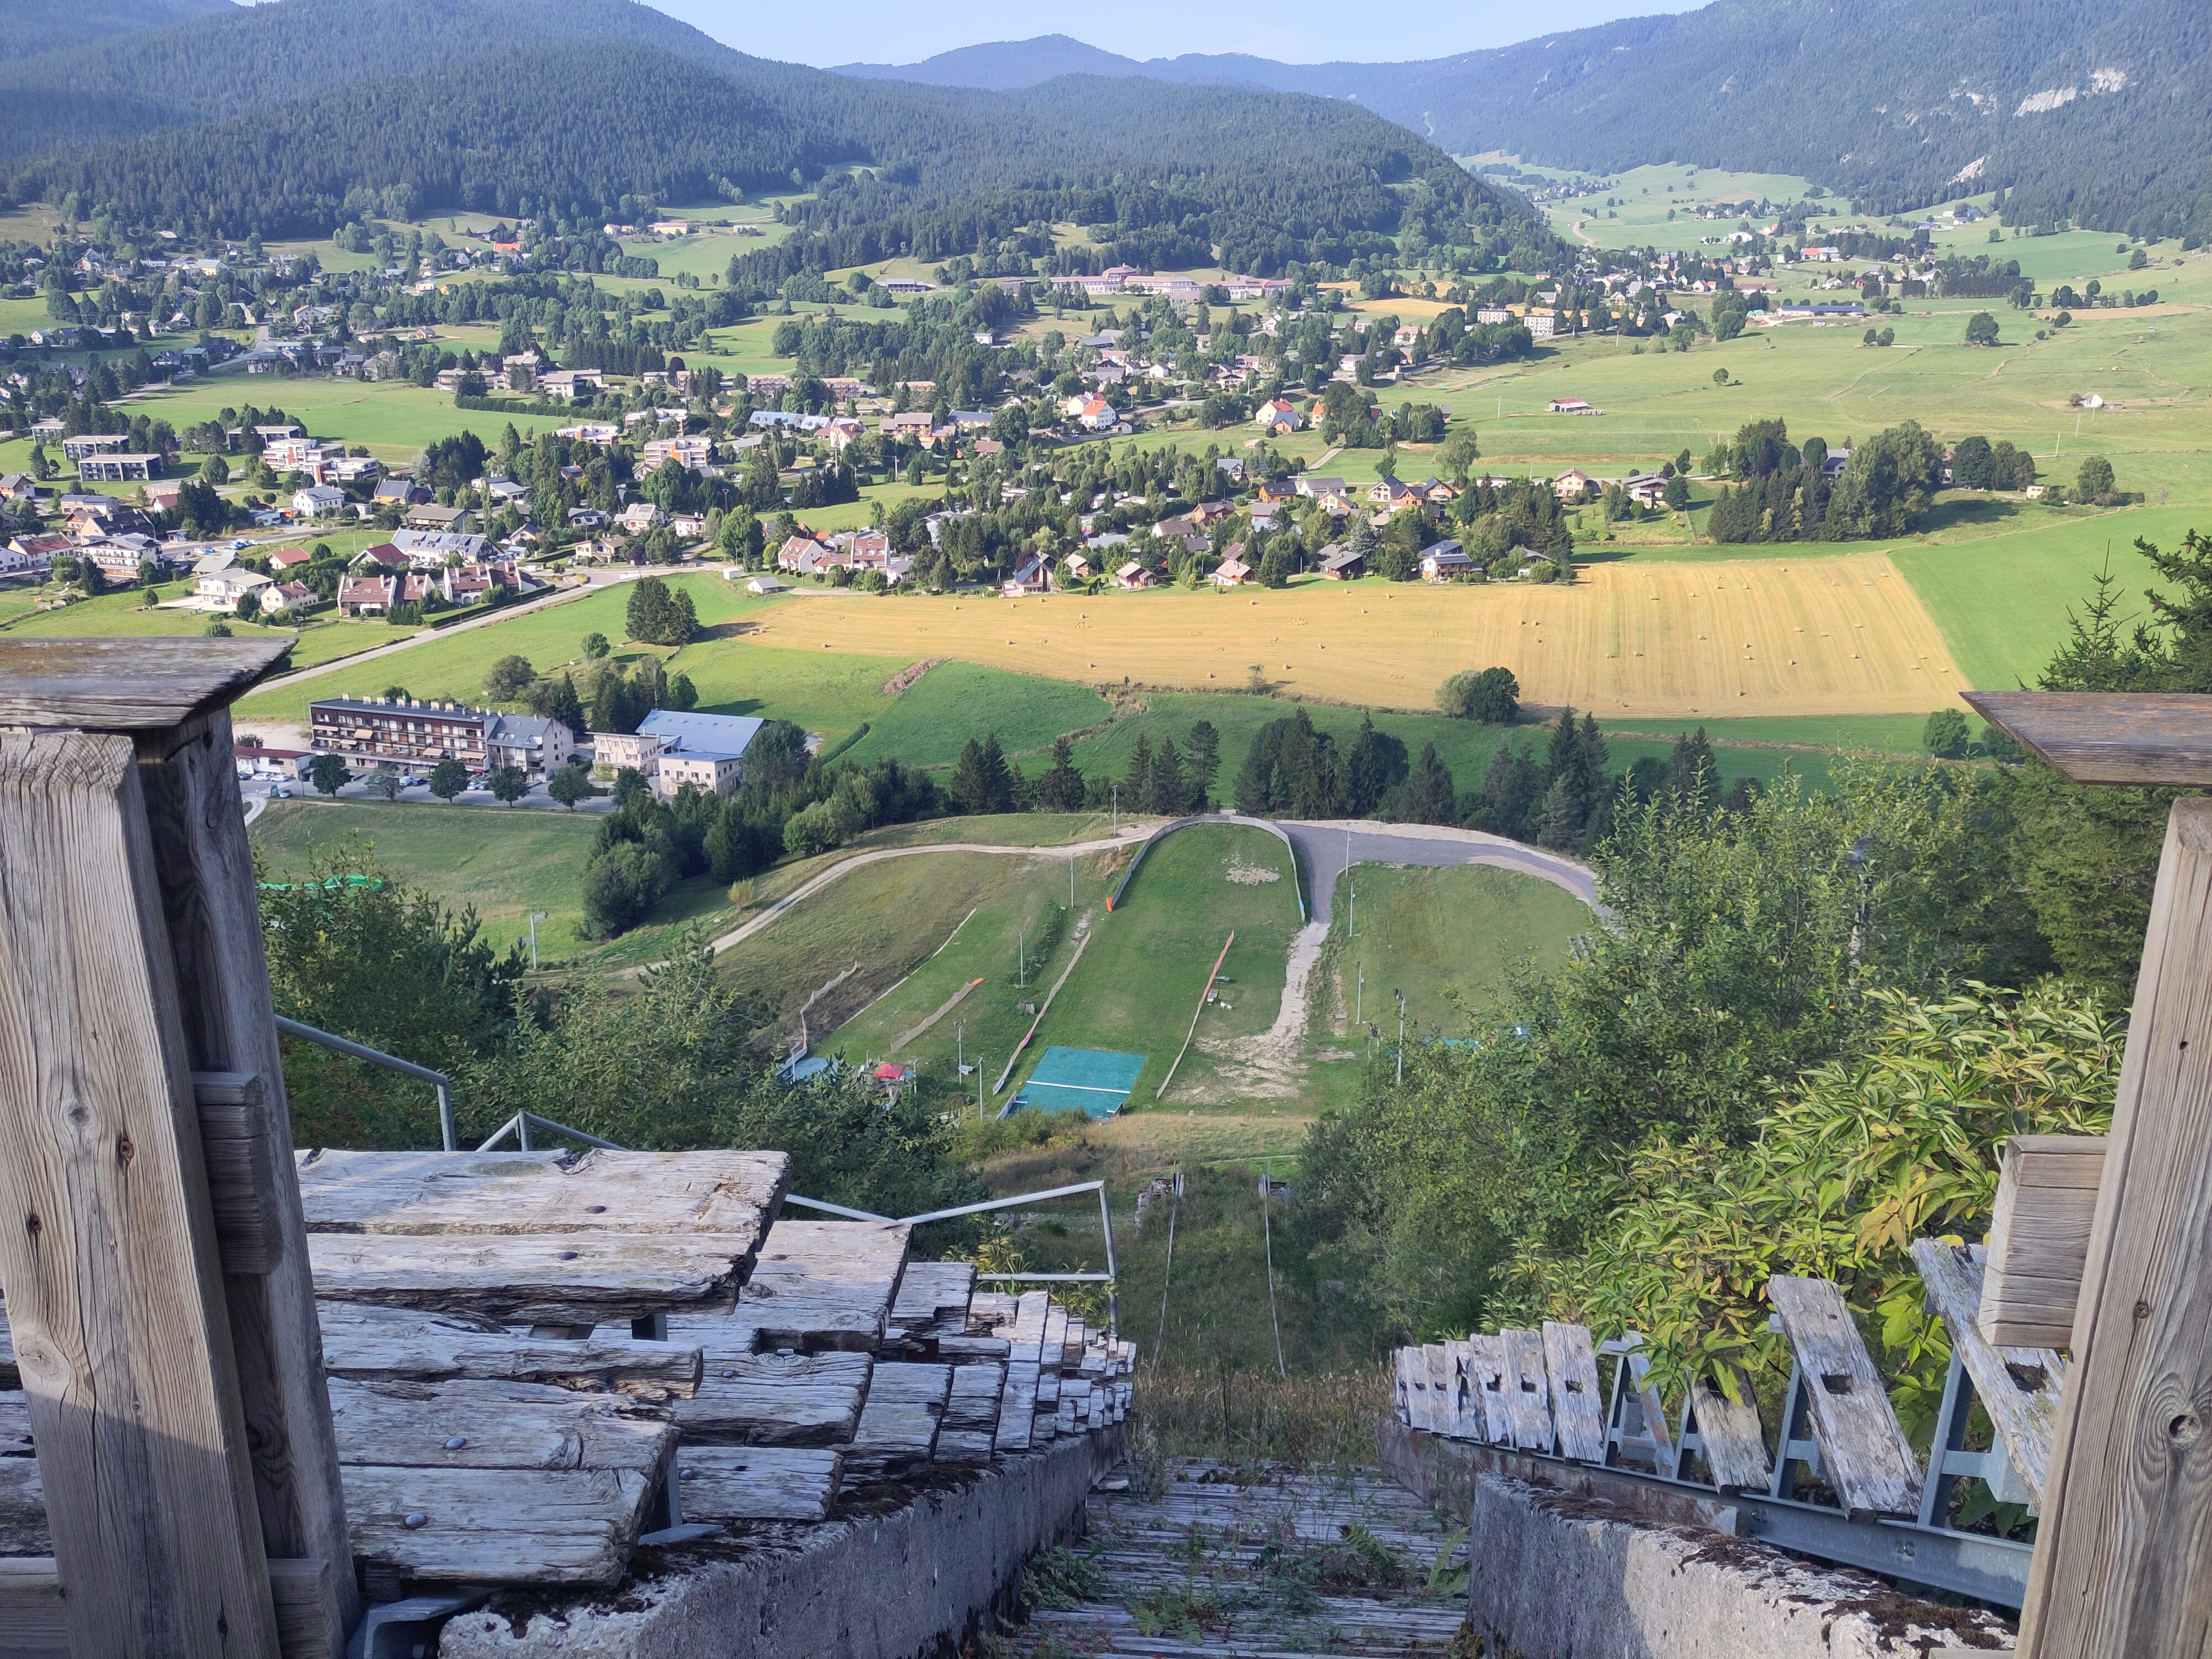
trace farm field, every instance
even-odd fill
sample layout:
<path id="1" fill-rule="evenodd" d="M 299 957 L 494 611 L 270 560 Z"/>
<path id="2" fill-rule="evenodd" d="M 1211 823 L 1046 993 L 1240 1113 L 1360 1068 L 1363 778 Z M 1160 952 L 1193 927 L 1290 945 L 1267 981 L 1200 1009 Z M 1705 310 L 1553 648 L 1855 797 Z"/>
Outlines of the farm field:
<path id="1" fill-rule="evenodd" d="M 883 655 L 902 648 L 1054 678 L 1184 689 L 1240 688 L 1255 668 L 1277 692 L 1383 708 L 1422 708 L 1444 678 L 1465 667 L 1501 663 L 1515 670 L 1528 702 L 1593 709 L 1601 718 L 1924 712 L 1945 702 L 1961 684 L 1941 636 L 1915 593 L 1882 553 L 1778 562 L 1592 565 L 1569 587 L 1528 585 L 1457 586 L 1308 581 L 1279 592 L 1174 592 L 1012 600 L 964 595 L 884 603 L 843 594 L 780 600 L 752 624 L 750 638 L 793 650 Z"/>
<path id="2" fill-rule="evenodd" d="M 1406 994 L 1408 1034 L 1458 1036 L 1481 1015 L 1510 969 L 1526 961 L 1549 969 L 1565 961 L 1571 939 L 1596 925 L 1591 911 L 1571 894 L 1535 878 L 1485 866 L 1426 868 L 1361 863 L 1338 881 L 1315 1018 L 1316 1028 L 1358 1040 L 1365 1035 L 1358 1018 L 1384 1028 L 1384 1038 L 1395 1041 L 1394 989 Z"/>

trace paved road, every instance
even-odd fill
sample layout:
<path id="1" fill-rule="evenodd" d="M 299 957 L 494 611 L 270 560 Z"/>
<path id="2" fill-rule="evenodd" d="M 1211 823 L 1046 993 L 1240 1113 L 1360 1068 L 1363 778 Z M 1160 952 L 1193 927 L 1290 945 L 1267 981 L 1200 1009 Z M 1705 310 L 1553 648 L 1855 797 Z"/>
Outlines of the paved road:
<path id="1" fill-rule="evenodd" d="M 495 625 L 516 616 L 579 599 L 601 587 L 647 575 L 666 575 L 702 570 L 704 567 L 691 565 L 664 567 L 624 567 L 592 573 L 587 586 L 560 588 L 439 630 L 428 629 L 392 643 L 265 680 L 255 686 L 255 695 L 374 661 L 433 640 L 447 639 L 471 630 Z"/>
<path id="2" fill-rule="evenodd" d="M 1437 826 L 1339 820 L 1335 821 L 1283 821 L 1280 825 L 1297 847 L 1313 884 L 1312 920 L 1325 925 L 1330 921 L 1334 886 L 1349 863 L 1365 862 L 1433 866 L 1483 864 L 1512 870 L 1553 883 L 1597 908 L 1597 877 L 1586 866 L 1558 854 L 1487 833 Z"/>

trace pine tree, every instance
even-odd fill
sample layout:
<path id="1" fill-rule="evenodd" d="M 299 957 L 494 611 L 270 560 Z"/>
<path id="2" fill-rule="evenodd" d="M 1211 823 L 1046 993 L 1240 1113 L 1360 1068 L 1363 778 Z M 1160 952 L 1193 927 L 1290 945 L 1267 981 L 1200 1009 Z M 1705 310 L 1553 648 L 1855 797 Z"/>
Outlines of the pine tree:
<path id="1" fill-rule="evenodd" d="M 991 813 L 1005 813 L 1015 809 L 1014 782 L 995 732 L 988 732 L 979 755 L 982 805 L 976 810 Z"/>
<path id="2" fill-rule="evenodd" d="M 1130 756 L 1121 784 L 1121 801 L 1124 810 L 1144 810 L 1153 765 L 1152 750 L 1146 736 L 1139 732 Z"/>
<path id="3" fill-rule="evenodd" d="M 1678 735 L 1669 757 L 1667 788 L 1673 796 L 1696 810 L 1701 810 L 1718 787 L 1716 761 L 1705 729 L 1701 725 L 1693 736 Z"/>
<path id="4" fill-rule="evenodd" d="M 1561 850 L 1574 850 L 1579 847 L 1583 827 L 1565 777 L 1556 779 L 1545 794 L 1534 832 L 1534 839 L 1540 845 Z"/>
<path id="5" fill-rule="evenodd" d="M 1064 734 L 1054 740 L 1050 767 L 1036 780 L 1034 793 L 1037 810 L 1054 811 L 1073 811 L 1081 809 L 1085 796 L 1085 781 L 1073 763 L 1073 738 Z"/>
<path id="6" fill-rule="evenodd" d="M 567 726 L 573 737 L 580 738 L 587 729 L 584 711 L 569 675 L 563 672 L 551 684 L 546 705 L 547 717 L 558 721 Z"/>
<path id="7" fill-rule="evenodd" d="M 1218 733 L 1210 722 L 1202 720 L 1194 723 L 1188 735 L 1186 764 L 1192 812 L 1208 810 L 1210 788 L 1218 770 Z"/>
<path id="8" fill-rule="evenodd" d="M 1460 821 L 1455 782 L 1451 774 L 1437 755 L 1433 743 L 1425 744 L 1419 759 L 1407 776 L 1391 793 L 1382 811 L 1392 821 L 1453 825 Z"/>
<path id="9" fill-rule="evenodd" d="M 1370 816 L 1393 788 L 1407 775 L 1404 744 L 1397 738 L 1375 731 L 1370 713 L 1363 711 L 1362 724 L 1347 754 L 1345 765 L 1346 808 L 1356 816 Z"/>

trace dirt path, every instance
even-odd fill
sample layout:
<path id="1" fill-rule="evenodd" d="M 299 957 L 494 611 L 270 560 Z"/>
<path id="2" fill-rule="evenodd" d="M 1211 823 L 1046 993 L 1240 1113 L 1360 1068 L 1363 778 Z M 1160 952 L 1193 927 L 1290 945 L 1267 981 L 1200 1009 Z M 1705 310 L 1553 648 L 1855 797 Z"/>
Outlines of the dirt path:
<path id="1" fill-rule="evenodd" d="M 999 1650 L 1027 1659 L 1081 1655 L 1155 1659 L 1318 1654 L 1399 1659 L 1449 1653 L 1464 1622 L 1464 1544 L 1414 1497 L 1365 1470 L 1336 1480 L 1187 1462 L 1175 1465 L 1158 1493 L 1093 1494 L 1085 1541 L 1036 1564 L 1030 1577 L 1030 1618 Z"/>

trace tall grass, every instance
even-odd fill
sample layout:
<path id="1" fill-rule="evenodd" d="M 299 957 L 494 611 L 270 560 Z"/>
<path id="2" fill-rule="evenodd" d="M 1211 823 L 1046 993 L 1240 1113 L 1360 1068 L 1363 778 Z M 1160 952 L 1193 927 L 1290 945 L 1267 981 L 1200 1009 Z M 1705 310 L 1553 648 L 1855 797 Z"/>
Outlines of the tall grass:
<path id="1" fill-rule="evenodd" d="M 1164 1366 L 1156 1376 L 1140 1370 L 1134 1399 L 1141 1434 L 1164 1458 L 1199 1457 L 1232 1462 L 1261 1461 L 1298 1469 L 1328 1473 L 1375 1466 L 1378 1458 L 1377 1425 L 1390 1411 L 1390 1377 L 1387 1363 L 1284 1377 L 1219 1364 L 1211 1368 Z"/>

